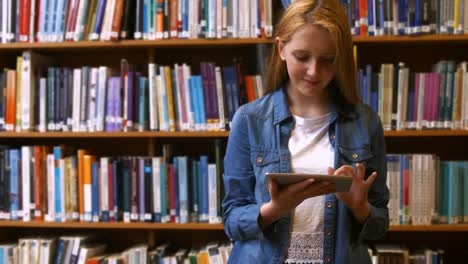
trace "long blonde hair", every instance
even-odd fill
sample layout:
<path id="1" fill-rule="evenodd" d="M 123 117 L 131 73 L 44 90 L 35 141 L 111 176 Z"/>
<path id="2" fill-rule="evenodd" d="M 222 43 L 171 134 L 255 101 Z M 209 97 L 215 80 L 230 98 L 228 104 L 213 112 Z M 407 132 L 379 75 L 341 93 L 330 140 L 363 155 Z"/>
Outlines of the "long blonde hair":
<path id="1" fill-rule="evenodd" d="M 284 12 L 281 17 L 275 28 L 275 36 L 279 38 L 281 42 L 285 44 L 289 42 L 294 34 L 301 28 L 307 25 L 311 25 L 319 27 L 327 31 L 330 35 L 335 44 L 336 54 L 335 60 L 336 70 L 336 74 L 333 81 L 337 84 L 341 97 L 349 104 L 353 105 L 361 101 L 357 87 L 356 72 L 353 56 L 352 38 L 347 16 L 339 0 L 295 0 Z M 277 47 L 272 47 L 269 59 L 266 84 L 265 94 L 269 93 L 277 89 L 289 79 L 285 63 L 281 59 Z"/>

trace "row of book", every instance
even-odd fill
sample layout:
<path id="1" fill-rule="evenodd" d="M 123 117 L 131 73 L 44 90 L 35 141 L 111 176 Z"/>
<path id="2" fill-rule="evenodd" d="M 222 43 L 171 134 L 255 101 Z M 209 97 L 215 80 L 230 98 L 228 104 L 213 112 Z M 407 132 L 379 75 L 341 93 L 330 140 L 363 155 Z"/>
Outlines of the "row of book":
<path id="1" fill-rule="evenodd" d="M 387 184 L 390 190 L 389 213 L 390 225 L 408 225 L 453 224 L 468 223 L 468 195 L 466 191 L 468 188 L 468 161 L 440 161 L 437 156 L 430 154 L 405 154 L 403 155 L 391 154 L 386 156 L 387 164 Z"/>
<path id="2" fill-rule="evenodd" d="M 358 36 L 406 35 L 435 34 L 464 34 L 468 33 L 468 6 L 464 0 L 342 0 L 348 15 L 352 34 Z"/>
<path id="3" fill-rule="evenodd" d="M 48 0 L 2 0 L 0 8 L 0 31 L 1 43 L 22 42 L 53 42 L 95 40 L 108 41 L 122 39 L 144 39 L 148 40 L 178 38 L 184 39 L 205 38 L 246 38 L 271 37 L 273 32 L 272 17 L 272 0 L 232 0 L 226 1 L 214 0 Z"/>
<path id="4" fill-rule="evenodd" d="M 13 131 L 67 131 L 80 132 L 111 131 L 215 131 L 226 129 L 235 112 L 243 101 L 251 101 L 263 95 L 263 81 L 259 75 L 243 75 L 239 62 L 225 67 L 217 66 L 212 62 L 200 62 L 200 74 L 192 74 L 192 66 L 185 64 L 176 64 L 172 67 L 153 63 L 148 64 L 146 77 L 123 58 L 120 71 L 104 66 L 97 67 L 85 66 L 79 68 L 53 67 L 47 57 L 31 51 L 25 51 L 22 56 L 17 57 L 17 69 L 4 69 L 0 76 L 0 89 L 3 93 L 0 102 L 0 130 Z"/>
<path id="5" fill-rule="evenodd" d="M 368 65 L 364 68 L 358 70 L 358 79 L 362 100 L 373 108 L 380 116 L 385 130 L 424 129 L 468 129 L 468 85 L 467 62 L 457 62 L 449 60 L 435 63 L 431 72 L 411 72 L 409 67 L 403 63 L 393 64 L 381 64 L 379 73 L 373 72 L 373 65 Z"/>
<path id="6" fill-rule="evenodd" d="M 211 242 L 206 245 L 199 248 L 180 248 L 168 242 L 163 243 L 151 249 L 147 244 L 138 244 L 130 247 L 121 252 L 109 252 L 106 244 L 99 242 L 94 236 L 88 235 L 78 235 L 76 236 L 66 236 L 47 238 L 20 238 L 17 243 L 4 244 L 0 244 L 0 263 L 5 264 L 45 264 L 56 263 L 79 264 L 169 264 L 177 263 L 212 264 L 226 264 L 232 249 L 232 244 L 229 242 Z"/>
<path id="7" fill-rule="evenodd" d="M 0 147 L 1 172 L 0 177 L 0 219 L 9 220 L 61 222 L 70 221 L 95 222 L 114 222 L 119 221 L 128 222 L 183 223 L 194 222 L 221 223 L 221 200 L 223 196 L 221 156 L 221 142 L 217 141 L 215 149 L 216 158 L 211 163 L 206 155 L 192 158 L 185 156 L 170 156 L 170 145 L 163 145 L 163 156 L 150 157 L 144 156 L 98 157 L 83 149 L 75 150 L 61 146 L 23 146 L 19 148 Z"/>
<path id="8" fill-rule="evenodd" d="M 372 249 L 368 249 L 372 259 L 372 264 L 391 264 L 395 263 L 402 264 L 440 264 L 445 263 L 445 251 L 441 249 L 433 249 L 425 247 L 420 248 L 415 250 L 409 250 L 406 246 L 402 245 L 392 244 L 378 244 L 372 246 Z"/>

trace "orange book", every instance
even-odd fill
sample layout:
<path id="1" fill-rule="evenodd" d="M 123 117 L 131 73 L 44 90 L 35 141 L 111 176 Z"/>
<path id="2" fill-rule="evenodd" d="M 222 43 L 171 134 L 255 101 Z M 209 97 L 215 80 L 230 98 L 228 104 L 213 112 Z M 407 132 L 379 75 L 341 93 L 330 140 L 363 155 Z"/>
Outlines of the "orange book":
<path id="1" fill-rule="evenodd" d="M 156 34 L 157 38 L 163 38 L 164 28 L 164 0 L 156 0 Z"/>
<path id="2" fill-rule="evenodd" d="M 172 81 L 171 70 L 169 66 L 165 66 L 164 69 L 166 88 L 165 86 L 166 91 L 167 101 L 167 108 L 169 119 L 169 131 L 174 132 L 176 128 L 175 127 L 175 118 L 174 109 L 173 98 L 172 85 Z"/>
<path id="3" fill-rule="evenodd" d="M 17 91 L 16 82 L 16 71 L 14 70 L 6 70 L 7 77 L 6 100 L 6 113 L 5 120 L 6 130 L 9 131 L 13 131 L 15 127 L 16 121 L 16 89 Z"/>
<path id="4" fill-rule="evenodd" d="M 169 26 L 170 34 L 170 38 L 178 38 L 177 18 L 178 10 L 178 0 L 170 0 L 170 19 Z"/>
<path id="5" fill-rule="evenodd" d="M 359 4 L 360 24 L 360 35 L 363 36 L 367 36 L 367 29 L 368 25 L 367 18 L 367 14 L 368 10 L 367 3 L 368 0 L 359 0 Z"/>
<path id="6" fill-rule="evenodd" d="M 247 94 L 247 98 L 248 102 L 255 100 L 255 94 L 253 84 L 252 76 L 248 75 L 246 75 L 245 78 L 246 90 Z"/>
<path id="7" fill-rule="evenodd" d="M 87 222 L 91 222 L 92 220 L 92 168 L 92 164 L 95 160 L 95 156 L 85 154 L 83 157 L 83 189 L 84 217 L 84 221 Z"/>
<path id="8" fill-rule="evenodd" d="M 123 16 L 124 0 L 115 0 L 115 5 L 114 14 L 112 19 L 111 30 L 110 39 L 113 40 L 118 40 L 121 27 L 122 17 Z"/>
<path id="9" fill-rule="evenodd" d="M 79 215 L 80 221 L 84 221 L 84 156 L 86 153 L 87 155 L 86 150 L 80 149 L 77 152 L 78 173 L 78 189 L 79 209 Z"/>

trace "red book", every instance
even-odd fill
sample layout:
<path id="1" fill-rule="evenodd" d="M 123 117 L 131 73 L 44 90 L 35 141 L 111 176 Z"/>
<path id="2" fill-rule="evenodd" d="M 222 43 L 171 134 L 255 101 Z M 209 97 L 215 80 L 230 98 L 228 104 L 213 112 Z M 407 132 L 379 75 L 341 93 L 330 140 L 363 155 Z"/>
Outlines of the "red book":
<path id="1" fill-rule="evenodd" d="M 115 5 L 114 14 L 112 19 L 111 32 L 110 39 L 113 40 L 118 40 L 120 31 L 123 13 L 124 4 L 124 0 L 115 0 Z"/>
<path id="2" fill-rule="evenodd" d="M 30 0 L 20 0 L 20 4 L 19 31 L 19 42 L 28 42 L 29 40 L 29 33 L 30 25 L 29 27 L 30 19 L 30 7 L 31 3 Z"/>

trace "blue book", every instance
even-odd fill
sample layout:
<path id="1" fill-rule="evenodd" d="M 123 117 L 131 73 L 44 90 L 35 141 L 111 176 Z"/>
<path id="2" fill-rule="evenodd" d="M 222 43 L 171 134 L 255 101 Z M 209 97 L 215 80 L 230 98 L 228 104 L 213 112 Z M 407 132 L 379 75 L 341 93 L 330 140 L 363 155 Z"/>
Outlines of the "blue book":
<path id="1" fill-rule="evenodd" d="M 99 34 L 101 33 L 104 17 L 106 5 L 107 0 L 99 0 L 98 6 L 96 12 L 96 19 L 93 31 L 90 37 L 92 37 L 91 40 L 95 40 L 99 39 Z"/>
<path id="2" fill-rule="evenodd" d="M 47 14 L 49 9 L 48 5 L 50 5 L 50 1 L 46 1 L 44 0 L 40 2 L 40 7 L 41 13 L 40 11 L 39 26 L 39 33 L 40 31 L 39 37 L 39 41 L 42 42 L 46 40 L 45 38 L 47 31 L 47 25 L 49 17 Z"/>
<path id="3" fill-rule="evenodd" d="M 375 34 L 375 30 L 376 26 L 375 21 L 375 15 L 376 15 L 374 3 L 375 3 L 375 0 L 367 0 L 368 6 L 368 35 L 370 36 L 374 36 Z"/>
<path id="4" fill-rule="evenodd" d="M 180 223 L 189 223 L 189 200 L 188 193 L 189 195 L 188 182 L 188 156 L 179 156 L 178 159 L 178 186 L 180 217 Z"/>
<path id="5" fill-rule="evenodd" d="M 166 191 L 166 185 L 168 184 L 167 179 L 168 179 L 167 174 L 167 168 L 166 164 L 162 158 L 160 165 L 160 184 L 161 204 L 161 222 L 168 222 L 168 216 L 169 216 L 167 212 L 168 209 L 167 204 L 167 198 L 169 194 Z"/>
<path id="6" fill-rule="evenodd" d="M 54 34 L 57 41 L 63 41 L 62 23 L 63 24 L 64 23 L 66 8 L 66 1 L 64 0 L 56 0 L 57 4 L 57 9 L 54 24 L 55 22 L 54 30 L 53 34 Z M 85 17 L 87 12 L 83 12 L 85 13 Z M 86 3 L 88 2 L 87 0 Z"/>
<path id="7" fill-rule="evenodd" d="M 55 221 L 58 222 L 62 222 L 62 221 L 65 216 L 64 203 L 61 199 L 62 188 L 64 188 L 64 182 L 63 173 L 60 167 L 60 161 L 63 157 L 62 156 L 62 150 L 60 146 L 56 146 L 53 148 L 54 156 L 54 167 L 55 189 Z"/>
<path id="8" fill-rule="evenodd" d="M 179 187 L 179 169 L 178 169 L 180 165 L 178 161 L 178 157 L 174 157 L 173 160 L 174 184 L 174 188 L 175 208 L 175 223 L 180 223 L 180 210 Z"/>
<path id="9" fill-rule="evenodd" d="M 193 160 L 191 162 L 191 176 L 188 181 L 191 181 L 191 204 L 191 210 L 192 222 L 199 222 L 199 188 L 200 184 L 199 175 L 199 161 Z"/>
<path id="10" fill-rule="evenodd" d="M 448 219 L 449 189 L 448 187 L 449 183 L 449 175 L 448 162 L 444 161 L 440 162 L 440 173 L 439 178 L 440 176 L 439 193 L 440 193 L 439 198 L 439 210 L 438 208 L 439 222 L 441 224 L 446 224 L 448 223 Z"/>
<path id="11" fill-rule="evenodd" d="M 223 84 L 225 99 L 226 104 L 226 108 L 228 115 L 228 120 L 231 121 L 234 113 L 233 98 L 232 90 L 231 86 L 232 84 L 228 76 L 229 72 L 228 67 L 222 67 L 223 75 Z"/>
<path id="12" fill-rule="evenodd" d="M 200 211 L 200 222 L 208 222 L 209 218 L 209 207 L 208 186 L 208 156 L 204 155 L 200 156 L 200 198 L 201 202 Z"/>
<path id="13" fill-rule="evenodd" d="M 406 30 L 408 26 L 407 24 L 408 20 L 407 18 L 408 8 L 408 0 L 398 0 L 398 35 L 404 35 L 406 34 Z"/>
<path id="14" fill-rule="evenodd" d="M 139 80 L 139 109 L 138 113 L 139 117 L 138 119 L 139 123 L 139 131 L 147 131 L 148 129 L 148 81 L 146 77 L 140 77 Z"/>
<path id="15" fill-rule="evenodd" d="M 150 6 L 150 0 L 142 0 L 143 2 L 143 17 L 142 15 L 143 20 L 142 29 L 143 29 L 142 34 L 143 32 L 143 38 L 146 39 L 148 38 L 148 34 L 150 30 L 149 27 L 150 27 L 149 23 L 149 19 L 147 19 L 151 16 L 149 13 L 151 9 Z"/>
<path id="16" fill-rule="evenodd" d="M 93 160 L 92 165 L 92 215 L 92 222 L 99 222 L 99 171 L 99 162 Z"/>
<path id="17" fill-rule="evenodd" d="M 199 111 L 197 103 L 198 97 L 197 99 L 196 86 L 196 80 L 195 76 L 192 75 L 189 80 L 189 92 L 191 96 L 190 97 L 190 109 L 192 109 L 194 114 L 193 116 L 194 116 L 195 129 L 198 130 L 200 126 L 199 113 Z"/>
<path id="18" fill-rule="evenodd" d="M 376 8 L 376 19 L 375 17 L 376 25 L 376 34 L 374 35 L 383 35 L 385 26 L 384 0 L 375 0 L 378 1 L 378 5 Z"/>
<path id="19" fill-rule="evenodd" d="M 54 19 L 56 16 L 58 1 L 59 0 L 49 0 L 48 12 L 47 16 L 48 18 L 46 27 L 47 27 L 46 33 L 48 40 L 49 41 L 50 41 L 54 38 L 55 30 L 55 21 Z"/>
<path id="20" fill-rule="evenodd" d="M 141 221 L 145 221 L 145 182 L 144 163 L 144 159 L 140 157 L 138 159 L 138 180 L 139 188 L 138 186 L 139 192 L 138 196 L 139 206 L 139 220 Z"/>
<path id="21" fill-rule="evenodd" d="M 203 84 L 202 77 L 197 75 L 196 80 L 196 87 L 198 103 L 197 103 L 199 111 L 199 117 L 202 127 L 206 129 L 207 121 L 207 116 L 206 109 L 205 105 L 206 103 L 204 95 L 205 91 L 203 88 Z"/>
<path id="22" fill-rule="evenodd" d="M 146 157 L 141 159 L 143 159 L 144 166 L 144 170 L 145 192 L 145 221 L 150 222 L 154 221 L 153 220 L 153 197 L 154 193 L 152 191 L 153 182 L 152 175 L 152 163 L 151 158 Z"/>
<path id="23" fill-rule="evenodd" d="M 421 33 L 422 21 L 422 11 L 423 13 L 422 6 L 422 1 L 424 0 L 415 0 L 415 4 L 414 11 L 415 15 L 414 16 L 414 20 L 413 33 L 415 34 L 419 34 Z"/>
<path id="24" fill-rule="evenodd" d="M 129 164 L 130 164 L 129 160 L 127 158 L 123 158 L 121 162 L 122 162 L 122 181 L 123 195 L 122 199 L 123 203 L 122 202 L 123 218 L 124 222 L 130 222 L 130 184 L 131 186 L 130 175 Z"/>
<path id="25" fill-rule="evenodd" d="M 189 36 L 189 7 L 189 0 L 181 0 L 182 2 L 182 38 L 188 38 Z M 179 3 L 180 5 L 180 0 Z"/>
<path id="26" fill-rule="evenodd" d="M 10 162 L 10 192 L 11 220 L 19 220 L 19 218 L 18 214 L 20 209 L 19 196 L 19 169 L 18 165 L 20 157 L 19 149 L 11 149 L 9 150 Z"/>

